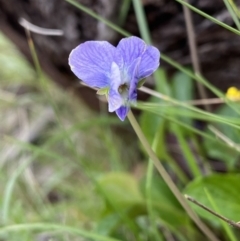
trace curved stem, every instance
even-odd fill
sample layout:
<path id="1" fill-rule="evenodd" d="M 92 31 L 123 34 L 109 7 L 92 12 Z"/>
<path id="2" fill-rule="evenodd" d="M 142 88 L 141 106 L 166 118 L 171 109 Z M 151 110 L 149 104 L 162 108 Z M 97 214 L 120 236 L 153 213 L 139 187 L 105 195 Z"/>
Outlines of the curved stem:
<path id="1" fill-rule="evenodd" d="M 154 165 L 170 189 L 177 199 L 189 216 L 195 223 L 204 234 L 212 241 L 219 241 L 219 240 L 212 232 L 199 218 L 193 211 L 189 206 L 185 199 L 177 187 L 174 183 L 169 175 L 161 163 L 156 155 L 153 151 L 142 131 L 138 123 L 130 109 L 128 114 L 128 118 L 133 128 L 142 144 L 146 150 Z"/>

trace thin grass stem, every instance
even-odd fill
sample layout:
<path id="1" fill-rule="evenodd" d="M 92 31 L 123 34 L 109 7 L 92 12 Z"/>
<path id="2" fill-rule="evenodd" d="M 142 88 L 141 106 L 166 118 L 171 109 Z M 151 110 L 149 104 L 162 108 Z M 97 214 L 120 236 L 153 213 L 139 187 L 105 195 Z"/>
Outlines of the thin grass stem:
<path id="1" fill-rule="evenodd" d="M 118 25 L 113 24 L 109 21 L 103 18 L 97 14 L 93 12 L 93 11 L 79 3 L 75 2 L 77 1 L 71 0 L 66 0 L 64 1 L 68 2 L 81 10 L 94 18 L 104 23 L 111 28 L 117 32 L 123 35 L 124 36 L 130 36 L 131 34 L 117 26 Z"/>
<path id="2" fill-rule="evenodd" d="M 100 241 L 120 241 L 120 240 L 101 235 L 96 233 L 84 231 L 79 228 L 80 227 L 75 228 L 67 226 L 57 224 L 47 223 L 28 223 L 24 224 L 18 224 L 14 225 L 4 226 L 0 228 L 0 234 L 7 234 L 11 232 L 30 231 L 34 230 L 37 231 L 49 231 L 56 230 L 54 231 L 64 232 L 78 236 Z"/>
<path id="3" fill-rule="evenodd" d="M 184 17 L 187 29 L 187 34 L 189 45 L 190 53 L 193 66 L 195 74 L 197 73 L 200 74 L 201 72 L 201 68 L 197 51 L 197 46 L 195 38 L 195 32 L 193 24 L 192 15 L 190 9 L 183 5 Z M 207 94 L 204 85 L 201 84 L 203 83 L 197 82 L 197 86 L 201 99 L 207 99 Z M 205 104 L 204 107 L 206 110 L 210 112 L 211 111 L 211 107 L 209 105 Z M 186 0 L 187 3 L 188 0 Z"/>
<path id="4" fill-rule="evenodd" d="M 195 178 L 201 176 L 202 174 L 200 169 L 192 153 L 190 148 L 189 148 L 188 144 L 185 139 L 183 135 L 182 134 L 181 130 L 180 130 L 178 125 L 174 124 L 172 124 L 174 132 L 176 136 L 180 146 L 182 150 L 188 165 L 192 173 Z"/>
<path id="5" fill-rule="evenodd" d="M 229 138 L 213 126 L 211 125 L 208 127 L 210 131 L 211 131 L 220 139 L 230 147 L 234 149 L 239 152 L 240 152 L 240 144 L 238 144 L 234 142 Z"/>
<path id="6" fill-rule="evenodd" d="M 233 28 L 230 26 L 209 15 L 188 3 L 184 0 L 174 0 L 176 1 L 192 10 L 193 11 L 206 18 L 222 27 L 238 35 L 240 35 L 240 31 L 236 30 L 238 29 Z"/>
<path id="7" fill-rule="evenodd" d="M 188 104 L 191 105 L 197 105 L 195 106 L 202 105 L 212 105 L 225 103 L 224 99 L 218 98 L 210 98 L 208 99 L 200 99 L 184 101 L 182 103 Z M 162 94 L 156 91 L 144 86 L 142 86 L 139 90 L 143 92 L 151 95 L 160 99 L 162 99 L 166 98 L 165 95 Z"/>
<path id="8" fill-rule="evenodd" d="M 229 0 L 223 0 L 229 12 L 232 17 L 232 18 L 238 29 L 240 32 L 240 23 L 239 19 L 237 15 L 233 9 L 230 3 L 229 4 Z"/>
<path id="9" fill-rule="evenodd" d="M 7 224 L 8 222 L 9 212 L 11 199 L 13 191 L 16 181 L 19 176 L 29 165 L 34 159 L 32 158 L 28 158 L 24 163 L 23 161 L 13 174 L 7 183 L 6 186 L 3 197 L 2 210 L 2 220 L 3 224 Z"/>
<path id="10" fill-rule="evenodd" d="M 237 239 L 233 232 L 233 231 L 228 224 L 221 219 L 220 218 L 221 225 L 222 223 L 223 228 L 230 239 L 232 241 L 237 241 Z M 217 206 L 210 193 L 207 189 L 208 188 L 204 188 L 204 191 L 215 212 L 220 213 L 220 211 Z"/>
<path id="11" fill-rule="evenodd" d="M 185 107 L 187 109 L 199 114 L 203 117 L 209 118 L 213 121 L 224 123 L 228 125 L 237 128 L 235 129 L 240 129 L 239 123 L 240 123 L 238 119 L 225 118 L 202 110 L 198 108 L 194 107 L 174 99 L 167 96 L 162 95 L 164 100 L 174 105 L 179 106 Z M 140 105 L 139 106 L 140 102 L 138 102 L 138 107 L 145 106 L 147 108 L 161 107 L 162 106 L 158 104 L 146 103 L 141 103 L 141 106 Z"/>
<path id="12" fill-rule="evenodd" d="M 131 3 L 131 0 L 123 0 L 123 3 L 122 3 L 119 15 L 118 20 L 119 25 L 122 26 L 124 23 L 127 17 L 127 13 L 128 14 Z"/>
<path id="13" fill-rule="evenodd" d="M 141 1 L 137 0 L 132 0 L 134 7 L 137 19 L 138 25 L 140 32 L 141 36 L 147 44 L 151 44 L 150 32 L 149 31 L 147 24 L 146 17 L 143 10 Z"/>
<path id="14" fill-rule="evenodd" d="M 217 217 L 224 221 L 230 225 L 235 227 L 239 229 L 240 229 L 240 224 L 233 221 L 219 214 L 202 204 L 193 198 L 187 195 L 184 195 L 186 199 L 190 201 L 198 206 L 203 209 L 207 211 Z"/>

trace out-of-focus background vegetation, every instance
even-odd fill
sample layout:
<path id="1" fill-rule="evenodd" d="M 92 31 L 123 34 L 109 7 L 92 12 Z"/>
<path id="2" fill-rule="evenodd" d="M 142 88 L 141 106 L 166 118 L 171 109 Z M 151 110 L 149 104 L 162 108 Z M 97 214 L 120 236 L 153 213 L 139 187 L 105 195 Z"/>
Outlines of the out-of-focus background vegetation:
<path id="1" fill-rule="evenodd" d="M 139 91 L 138 110 L 133 110 L 143 132 L 172 179 L 182 193 L 190 195 L 198 201 L 235 222 L 240 221 L 239 128 L 239 92 L 235 93 L 235 98 L 225 99 L 224 92 L 232 85 L 239 87 L 239 31 L 237 30 L 239 13 L 237 2 L 228 0 L 224 1 L 189 1 L 199 10 L 235 29 L 217 25 L 207 18 L 193 13 L 193 22 L 197 42 L 198 54 L 203 76 L 207 77 L 208 81 L 194 73 L 189 50 L 184 16 L 181 4 L 174 1 L 135 0 L 109 1 L 46 1 L 31 1 L 5 2 L 0 0 L 0 67 L 0 181 L 0 241 L 110 240 L 153 241 L 192 240 L 207 240 L 204 234 L 195 226 L 153 166 L 146 152 L 145 147 L 141 145 L 128 121 L 121 122 L 114 115 L 107 113 L 106 102 L 95 95 L 95 92 L 80 84 L 70 71 L 67 61 L 70 50 L 81 42 L 94 39 L 107 40 L 114 44 L 129 34 L 140 36 L 148 41 L 149 36 L 162 53 L 161 67 L 157 74 L 147 79 L 147 86 L 170 97 L 164 100 Z M 218 218 L 193 205 L 192 207 L 203 221 L 212 231 L 218 240 L 239 240 L 240 236 L 239 230 L 221 222 Z M 29 37 L 18 21 L 22 17 L 41 27 L 63 30 L 64 36 L 46 36 L 32 33 Z M 204 103 L 218 102 L 207 112 L 204 105 L 195 106 L 191 100 L 197 99 L 202 102 L 197 86 L 197 81 L 204 85 L 207 97 Z M 31 40 L 35 47 L 31 49 Z"/>
<path id="2" fill-rule="evenodd" d="M 64 90 L 55 84 L 46 76 L 39 79 L 33 67 L 28 63 L 25 58 L 5 36 L 1 33 L 1 53 L 0 57 L 1 67 L 1 173 L 1 222 L 11 224 L 42 222 L 72 223 L 80 227 L 92 227 L 93 221 L 98 219 L 102 214 L 105 206 L 99 195 L 93 180 L 100 178 L 107 172 L 131 170 L 135 176 L 134 164 L 141 160 L 137 151 L 137 141 L 128 133 L 132 131 L 126 124 L 122 124 L 115 118 L 108 117 L 104 105 L 101 113 L 95 113 L 86 106 L 79 98 L 69 91 Z M 25 231 L 23 236 L 16 235 L 8 236 L 6 240 L 32 240 L 36 239 L 35 235 L 28 235 Z M 123 137 L 111 129 L 115 126 L 120 126 L 125 133 Z M 47 238 L 50 234 L 42 235 Z"/>

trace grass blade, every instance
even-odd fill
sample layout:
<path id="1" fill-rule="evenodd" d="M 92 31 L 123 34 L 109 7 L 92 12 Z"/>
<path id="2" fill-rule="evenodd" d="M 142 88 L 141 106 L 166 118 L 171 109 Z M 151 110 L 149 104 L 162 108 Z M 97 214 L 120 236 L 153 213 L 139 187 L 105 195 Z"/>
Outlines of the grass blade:
<path id="1" fill-rule="evenodd" d="M 188 3 L 183 0 L 174 0 L 176 1 L 192 10 L 193 11 L 206 18 L 222 27 L 238 35 L 240 35 L 240 31 L 226 24 L 211 16 L 202 11 Z"/>
<path id="2" fill-rule="evenodd" d="M 120 241 L 120 240 L 113 238 L 103 236 L 96 233 L 90 232 L 85 231 L 80 229 L 79 227 L 75 228 L 67 226 L 57 224 L 47 223 L 33 223 L 35 224 L 29 223 L 25 223 L 27 224 L 20 224 L 5 226 L 0 228 L 0 234 L 6 234 L 10 232 L 29 231 L 49 231 L 56 230 L 54 231 L 64 232 L 87 238 L 98 241 Z"/>

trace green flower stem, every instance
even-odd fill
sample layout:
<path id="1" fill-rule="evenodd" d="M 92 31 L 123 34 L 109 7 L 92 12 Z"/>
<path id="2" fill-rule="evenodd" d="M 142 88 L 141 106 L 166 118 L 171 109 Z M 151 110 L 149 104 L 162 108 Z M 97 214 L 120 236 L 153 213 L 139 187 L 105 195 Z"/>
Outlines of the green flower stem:
<path id="1" fill-rule="evenodd" d="M 156 168 L 168 186 L 179 202 L 185 210 L 189 216 L 195 223 L 204 234 L 212 241 L 219 241 L 219 240 L 212 232 L 199 218 L 191 209 L 187 203 L 183 196 L 176 186 L 167 172 L 152 149 L 142 131 L 132 112 L 130 111 L 129 110 L 128 117 L 128 118 L 132 126 L 138 137 L 145 149 L 153 163 Z"/>
<path id="2" fill-rule="evenodd" d="M 153 207 L 152 200 L 152 188 L 153 177 L 154 165 L 150 158 L 149 157 L 148 163 L 146 181 L 146 190 L 147 202 L 146 200 L 148 215 L 149 213 L 150 222 L 150 226 L 151 226 L 153 231 L 152 238 L 157 241 L 162 240 L 162 239 L 157 229 L 157 226 L 155 222 L 156 218 Z M 157 147 L 158 141 L 158 135 L 155 135 L 155 137 L 153 141 L 152 148 L 155 151 Z"/>

